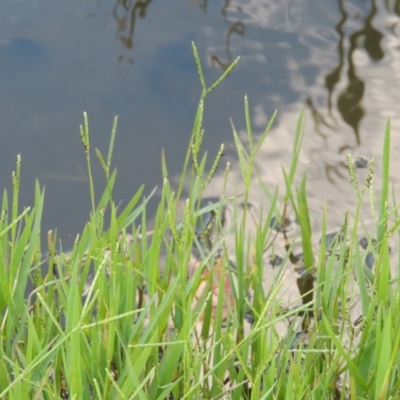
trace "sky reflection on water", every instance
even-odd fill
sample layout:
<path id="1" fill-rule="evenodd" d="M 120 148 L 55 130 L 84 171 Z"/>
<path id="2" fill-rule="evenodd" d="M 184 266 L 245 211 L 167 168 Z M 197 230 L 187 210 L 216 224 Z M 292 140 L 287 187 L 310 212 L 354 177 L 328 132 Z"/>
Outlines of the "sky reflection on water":
<path id="1" fill-rule="evenodd" d="M 283 184 L 281 166 L 289 163 L 297 116 L 304 106 L 307 111 L 307 129 L 300 173 L 309 165 L 310 207 L 317 222 L 326 198 L 335 223 L 347 209 L 353 207 L 356 199 L 350 186 L 345 164 L 347 153 L 380 157 L 386 117 L 391 116 L 393 128 L 393 155 L 392 180 L 398 182 L 395 172 L 399 151 L 397 143 L 399 90 L 399 1 L 369 2 L 347 1 L 202 1 L 91 1 L 56 4 L 49 0 L 35 0 L 29 3 L 15 1 L 0 4 L 0 12 L 7 17 L 0 27 L 0 63 L 3 67 L 0 76 L 0 117 L 3 141 L 0 151 L 0 182 L 8 186 L 17 153 L 23 153 L 22 206 L 32 204 L 33 182 L 36 177 L 47 187 L 43 231 L 57 226 L 63 240 L 70 244 L 88 218 L 90 207 L 84 157 L 79 141 L 78 127 L 82 120 L 82 111 L 88 111 L 94 146 L 106 150 L 114 115 L 120 115 L 114 161 L 118 174 L 115 197 L 126 203 L 142 182 L 149 191 L 161 182 L 160 153 L 165 148 L 171 177 L 177 176 L 183 161 L 200 92 L 200 86 L 191 52 L 191 41 L 195 41 L 204 65 L 207 82 L 212 82 L 238 55 L 242 58 L 234 73 L 210 97 L 206 106 L 204 147 L 213 157 L 222 141 L 228 144 L 227 160 L 235 161 L 229 117 L 244 136 L 243 95 L 249 95 L 255 131 L 260 134 L 275 109 L 279 109 L 279 117 L 257 162 L 265 180 L 272 185 Z M 206 194 L 216 196 L 220 187 L 220 177 L 216 176 Z M 96 183 L 101 189 L 104 181 L 100 170 L 96 168 Z M 233 165 L 232 182 L 238 182 L 238 169 Z M 253 202 L 262 201 L 262 193 L 255 190 Z"/>

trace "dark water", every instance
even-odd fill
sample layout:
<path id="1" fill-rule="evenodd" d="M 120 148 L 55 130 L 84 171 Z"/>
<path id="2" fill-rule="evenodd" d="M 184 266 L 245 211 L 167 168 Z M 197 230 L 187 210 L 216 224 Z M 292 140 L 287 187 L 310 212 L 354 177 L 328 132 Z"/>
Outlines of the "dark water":
<path id="1" fill-rule="evenodd" d="M 210 96 L 206 109 L 204 149 L 213 156 L 223 141 L 227 144 L 227 159 L 233 163 L 232 182 L 239 181 L 229 119 L 231 117 L 240 133 L 244 135 L 243 95 L 249 96 L 255 133 L 260 135 L 273 111 L 279 108 L 279 117 L 256 162 L 266 183 L 273 185 L 282 184 L 281 164 L 289 164 L 297 116 L 304 106 L 307 111 L 307 131 L 301 161 L 301 173 L 309 165 L 310 208 L 317 222 L 326 198 L 334 221 L 356 202 L 344 164 L 347 153 L 377 157 L 378 172 L 386 117 L 392 116 L 392 179 L 396 183 L 399 154 L 400 10 L 400 1 L 269 0 L 215 1 L 197 0 L 79 1 L 57 2 L 46 0 L 33 0 L 29 2 L 1 2 L 0 9 L 2 20 L 0 27 L 0 187 L 9 187 L 17 153 L 23 153 L 21 206 L 32 205 L 34 178 L 38 178 L 47 191 L 42 231 L 57 227 L 67 248 L 86 221 L 90 208 L 85 160 L 78 135 L 83 111 L 88 111 L 93 146 L 106 151 L 113 118 L 120 116 L 114 159 L 119 174 L 114 198 L 126 203 L 141 184 L 145 182 L 147 193 L 161 182 L 160 153 L 165 148 L 171 178 L 178 176 L 189 139 L 200 90 L 191 50 L 191 41 L 195 41 L 204 66 L 206 79 L 210 83 L 239 55 L 242 60 L 228 80 Z M 208 195 L 218 195 L 222 180 L 217 175 L 208 191 Z M 96 186 L 103 188 L 102 172 L 96 168 Z M 255 189 L 253 202 L 262 201 L 262 194 Z M 233 182 L 229 191 L 236 192 Z"/>

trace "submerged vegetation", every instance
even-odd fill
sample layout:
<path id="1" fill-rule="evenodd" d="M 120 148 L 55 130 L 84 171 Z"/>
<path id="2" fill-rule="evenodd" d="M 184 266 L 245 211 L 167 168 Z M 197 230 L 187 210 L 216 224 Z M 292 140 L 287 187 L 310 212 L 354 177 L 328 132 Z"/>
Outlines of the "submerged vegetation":
<path id="1" fill-rule="evenodd" d="M 206 97 L 233 70 L 236 60 L 210 88 L 206 85 L 197 51 L 193 45 L 202 91 L 180 182 L 175 191 L 171 188 L 164 154 L 162 165 L 163 183 L 153 231 L 147 225 L 146 204 L 152 194 L 144 196 L 142 186 L 123 209 L 118 208 L 112 197 L 116 174 L 111 167 L 117 120 L 113 125 L 108 156 L 95 151 L 106 178 L 105 190 L 97 201 L 91 171 L 92 151 L 86 113 L 80 132 L 90 178 L 91 212 L 88 222 L 69 253 L 63 252 L 52 232 L 48 236 L 48 253 L 42 252 L 40 242 L 44 191 L 36 181 L 34 207 L 20 211 L 18 201 L 21 157 L 12 176 L 13 194 L 4 192 L 0 220 L 0 398 L 15 399 L 297 399 L 380 399 L 399 398 L 400 332 L 398 280 L 389 241 L 400 225 L 395 196 L 389 198 L 390 123 L 387 127 L 383 153 L 382 179 L 377 210 L 373 182 L 374 162 L 370 163 L 366 180 L 361 184 L 357 181 L 354 161 L 349 155 L 348 166 L 358 204 L 353 216 L 344 215 L 341 232 L 327 233 L 326 215 L 322 216 L 322 237 L 315 247 L 307 203 L 307 174 L 303 172 L 299 186 L 295 185 L 304 130 L 304 112 L 300 115 L 294 137 L 292 164 L 283 170 L 284 193 L 268 188 L 257 173 L 254 162 L 275 118 L 275 113 L 257 142 L 252 132 L 248 101 L 245 97 L 246 145 L 232 128 L 245 190 L 239 197 L 227 198 L 223 186 L 220 198 L 209 202 L 203 199 L 204 191 L 222 160 L 224 150 L 222 145 L 208 173 L 205 169 L 207 155 L 202 155 L 203 110 Z M 376 227 L 366 237 L 359 239 L 361 201 L 369 194 Z M 252 182 L 263 187 L 269 208 L 256 214 L 249 201 Z M 297 297 L 291 305 L 282 304 L 281 293 L 288 274 L 295 277 Z M 185 199 L 182 221 L 176 217 L 184 187 L 189 179 L 189 197 Z M 274 244 L 283 240 L 285 253 L 281 258 L 274 251 Z M 298 235 L 288 236 L 290 225 L 297 225 Z M 301 254 L 293 254 L 297 238 L 301 244 Z M 265 269 L 273 267 L 276 272 L 266 278 Z M 233 237 L 234 247 L 226 244 L 229 233 Z M 227 209 L 231 209 L 231 224 L 226 219 Z M 229 164 L 225 171 L 225 183 L 229 174 Z M 252 224 L 251 236 L 247 225 L 250 220 Z"/>

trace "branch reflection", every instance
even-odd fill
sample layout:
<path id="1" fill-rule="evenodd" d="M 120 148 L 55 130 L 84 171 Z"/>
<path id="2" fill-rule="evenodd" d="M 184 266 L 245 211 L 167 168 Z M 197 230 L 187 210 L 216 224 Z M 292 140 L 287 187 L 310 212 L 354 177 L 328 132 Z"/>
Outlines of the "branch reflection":
<path id="1" fill-rule="evenodd" d="M 113 8 L 112 14 L 117 24 L 117 29 L 116 36 L 119 40 L 124 48 L 132 51 L 134 44 L 134 34 L 137 18 L 145 18 L 146 16 L 147 8 L 152 1 L 153 0 L 138 0 L 135 2 L 128 0 L 117 0 Z M 125 58 L 129 62 L 133 62 L 132 58 L 127 58 L 121 54 L 118 59 L 121 63 Z"/>
<path id="2" fill-rule="evenodd" d="M 333 122 L 329 124 L 314 105 L 310 97 L 305 101 L 311 112 L 317 134 L 324 138 L 324 147 L 326 151 L 330 147 L 326 141 L 330 134 L 323 133 L 322 127 L 338 131 L 340 124 L 335 115 L 336 109 L 345 124 L 350 127 L 354 135 L 354 140 L 346 140 L 347 143 L 338 149 L 339 155 L 361 145 L 362 139 L 360 132 L 360 124 L 365 115 L 365 110 L 363 106 L 363 100 L 367 83 L 359 76 L 354 58 L 357 50 L 362 49 L 374 63 L 381 61 L 384 56 L 382 45 L 383 34 L 373 25 L 374 19 L 378 13 L 376 0 L 372 1 L 369 9 L 364 17 L 355 16 L 351 22 L 349 14 L 346 9 L 344 0 L 337 1 L 340 18 L 335 27 L 338 36 L 337 49 L 337 64 L 325 76 L 325 86 L 327 90 L 327 107 L 328 119 Z M 335 162 L 324 162 L 325 177 L 333 184 L 336 177 L 343 178 L 345 174 L 341 171 L 347 169 L 346 163 L 339 159 Z M 350 33 L 346 25 L 354 21 L 354 18 L 361 19 L 361 27 Z M 394 8 L 400 11 L 400 1 L 396 0 Z"/>
<path id="3" fill-rule="evenodd" d="M 339 19 L 334 28 L 337 34 L 337 41 L 336 45 L 337 60 L 332 68 L 325 74 L 326 102 L 326 108 L 316 105 L 311 97 L 307 97 L 306 104 L 311 112 L 317 134 L 326 138 L 330 137 L 330 132 L 339 130 L 340 123 L 344 122 L 354 134 L 354 139 L 339 149 L 339 153 L 361 145 L 360 124 L 365 116 L 364 99 L 366 88 L 366 83 L 359 73 L 355 58 L 356 51 L 362 49 L 373 62 L 380 62 L 384 56 L 382 45 L 383 34 L 378 28 L 378 7 L 384 8 L 386 13 L 400 15 L 400 0 L 384 0 L 379 3 L 375 0 L 363 6 L 367 11 L 362 15 L 354 15 L 349 13 L 351 2 L 347 3 L 343 0 L 337 0 Z M 134 35 L 136 24 L 139 18 L 145 18 L 152 0 L 115 0 L 112 14 L 117 24 L 116 36 L 124 49 L 131 51 L 134 46 Z M 246 27 L 240 16 L 233 16 L 243 11 L 238 0 L 222 0 L 221 5 L 221 13 L 224 22 L 228 24 L 225 34 L 224 57 L 215 52 L 210 55 L 210 64 L 225 69 L 229 67 L 236 55 L 232 53 L 233 41 L 236 35 L 241 36 L 246 35 Z M 189 0 L 189 5 L 197 7 L 206 13 L 209 5 L 208 0 Z M 121 53 L 119 61 L 127 60 L 132 63 L 134 61 Z M 396 29 L 397 21 L 389 28 L 392 32 Z M 356 30 L 348 28 L 355 24 L 359 25 Z"/>
<path id="4" fill-rule="evenodd" d="M 231 0 L 225 0 L 223 5 L 221 9 L 221 13 L 225 22 L 229 24 L 229 27 L 225 39 L 225 47 L 226 59 L 224 60 L 217 55 L 213 53 L 210 57 L 211 64 L 214 68 L 216 65 L 225 70 L 232 64 L 233 58 L 231 52 L 231 41 L 234 34 L 241 36 L 245 36 L 245 26 L 243 22 L 239 20 L 232 21 L 228 18 L 227 13 L 228 10 L 231 6 Z M 199 2 L 203 4 L 200 6 L 206 13 L 207 9 L 207 0 Z M 235 10 L 240 11 L 240 7 L 238 5 Z"/>
<path id="5" fill-rule="evenodd" d="M 362 104 L 365 91 L 365 82 L 359 77 L 354 60 L 354 52 L 362 47 L 366 52 L 371 60 L 375 61 L 379 61 L 383 59 L 384 55 L 381 45 L 383 34 L 373 26 L 373 20 L 377 13 L 376 0 L 372 1 L 370 9 L 363 21 L 361 28 L 350 34 L 346 41 L 345 24 L 349 21 L 349 16 L 346 10 L 344 0 L 338 0 L 338 4 L 339 12 L 341 17 L 335 28 L 339 38 L 337 46 L 338 59 L 338 63 L 325 77 L 325 85 L 328 93 L 327 98 L 327 103 L 328 113 L 336 127 L 337 123 L 334 113 L 333 99 L 335 94 L 335 88 L 346 78 L 346 86 L 337 94 L 336 107 L 342 119 L 352 130 L 355 136 L 355 144 L 342 146 L 339 150 L 339 153 L 357 146 L 361 145 L 360 128 L 360 124 L 365 114 L 365 112 Z M 315 117 L 315 111 L 312 107 L 312 102 L 308 100 L 307 104 L 312 111 L 316 132 L 320 131 L 318 120 Z M 342 72 L 347 68 L 344 79 Z"/>
<path id="6" fill-rule="evenodd" d="M 191 0 L 193 1 L 189 4 L 192 6 L 196 5 L 202 10 L 206 13 L 207 13 L 208 1 L 209 0 Z"/>

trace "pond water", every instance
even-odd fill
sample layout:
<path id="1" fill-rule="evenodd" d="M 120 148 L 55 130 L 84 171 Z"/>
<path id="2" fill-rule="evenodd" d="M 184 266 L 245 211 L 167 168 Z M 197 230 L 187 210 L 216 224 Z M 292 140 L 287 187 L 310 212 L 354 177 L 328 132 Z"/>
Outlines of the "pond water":
<path id="1" fill-rule="evenodd" d="M 274 110 L 279 109 L 278 118 L 256 162 L 264 181 L 271 185 L 283 184 L 281 165 L 289 166 L 297 117 L 303 107 L 307 115 L 305 142 L 300 161 L 299 176 L 308 167 L 310 206 L 316 231 L 320 229 L 323 204 L 327 200 L 330 226 L 339 226 L 345 210 L 354 210 L 356 199 L 344 164 L 349 151 L 355 156 L 376 157 L 376 184 L 379 188 L 380 157 L 387 117 L 392 117 L 392 153 L 391 180 L 398 187 L 400 76 L 400 0 L 369 1 L 259 0 L 168 0 L 96 0 L 57 2 L 47 0 L 13 1 L 0 3 L 2 22 L 0 26 L 0 125 L 2 141 L 0 148 L 0 185 L 9 188 L 17 153 L 23 154 L 21 204 L 27 206 L 33 203 L 34 178 L 38 178 L 47 189 L 42 231 L 57 227 L 65 247 L 70 246 L 88 218 L 90 207 L 85 158 L 80 144 L 79 131 L 83 110 L 88 112 L 93 146 L 106 151 L 114 115 L 120 116 L 113 163 L 119 170 L 114 198 L 126 204 L 142 183 L 146 183 L 146 193 L 161 182 L 161 148 L 165 149 L 171 180 L 178 178 L 189 139 L 200 90 L 191 50 L 191 40 L 197 45 L 208 83 L 213 82 L 233 59 L 240 55 L 240 63 L 228 80 L 210 95 L 206 104 L 204 148 L 212 158 L 223 141 L 227 146 L 226 159 L 232 163 L 230 194 L 241 190 L 235 184 L 240 181 L 229 117 L 244 138 L 243 96 L 248 94 L 256 137 L 260 135 Z M 216 175 L 207 191 L 207 195 L 218 196 L 222 178 Z M 95 168 L 96 185 L 102 189 L 104 182 L 100 168 Z M 257 203 L 263 200 L 262 191 L 255 187 L 252 202 Z M 154 212 L 157 196 L 150 205 L 149 215 Z"/>

